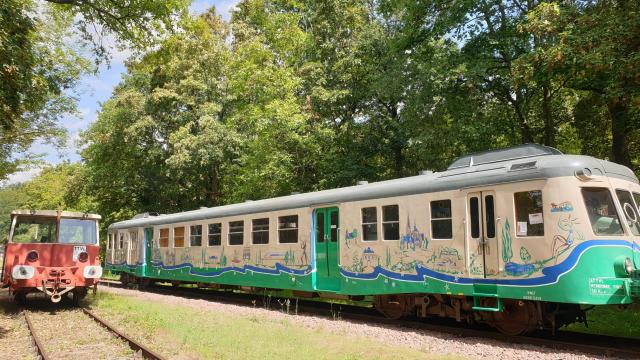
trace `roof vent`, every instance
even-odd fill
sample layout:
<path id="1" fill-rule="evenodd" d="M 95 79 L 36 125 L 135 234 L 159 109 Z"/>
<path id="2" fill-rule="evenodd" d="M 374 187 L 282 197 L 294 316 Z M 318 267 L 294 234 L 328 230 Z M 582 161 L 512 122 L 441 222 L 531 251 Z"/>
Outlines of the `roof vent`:
<path id="1" fill-rule="evenodd" d="M 365 185 L 369 183 L 368 181 L 362 180 L 360 181 L 359 182 L 358 180 L 357 185 Z"/>
<path id="2" fill-rule="evenodd" d="M 142 213 L 136 214 L 133 218 L 133 219 L 137 219 L 146 218 L 157 216 L 160 215 L 156 212 L 144 212 L 146 213 Z"/>
<path id="3" fill-rule="evenodd" d="M 535 169 L 536 167 L 537 161 L 532 161 L 530 162 L 526 162 L 522 163 L 512 164 L 510 168 L 510 171 L 514 171 L 531 169 Z"/>
<path id="4" fill-rule="evenodd" d="M 301 192 L 293 191 L 295 192 L 291 192 L 290 195 L 299 195 L 300 193 Z"/>
<path id="5" fill-rule="evenodd" d="M 423 170 L 418 173 L 420 175 L 430 175 L 434 173 L 432 170 Z"/>

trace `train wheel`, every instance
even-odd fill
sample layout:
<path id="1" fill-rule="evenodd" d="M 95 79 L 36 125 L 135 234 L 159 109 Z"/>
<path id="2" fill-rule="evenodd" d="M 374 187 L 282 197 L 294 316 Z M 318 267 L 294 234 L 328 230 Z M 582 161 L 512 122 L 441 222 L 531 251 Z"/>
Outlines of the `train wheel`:
<path id="1" fill-rule="evenodd" d="M 81 300 L 85 298 L 87 294 L 87 289 L 85 288 L 75 288 L 72 293 L 72 297 L 73 305 L 77 307 L 81 305 L 80 304 Z"/>
<path id="2" fill-rule="evenodd" d="M 376 310 L 389 319 L 399 319 L 413 313 L 415 306 L 414 299 L 412 296 L 394 295 L 379 295 L 375 296 L 374 303 Z"/>
<path id="3" fill-rule="evenodd" d="M 27 296 L 26 298 L 27 293 L 25 292 L 20 291 L 15 293 L 14 292 L 13 298 L 14 296 L 14 300 L 18 305 L 22 306 L 25 306 L 27 303 Z"/>
<path id="4" fill-rule="evenodd" d="M 536 308 L 534 303 L 526 301 L 516 300 L 504 300 L 503 312 L 495 312 L 491 325 L 493 326 L 502 333 L 508 335 L 521 335 L 529 333 L 535 330 L 538 324 L 537 323 Z"/>

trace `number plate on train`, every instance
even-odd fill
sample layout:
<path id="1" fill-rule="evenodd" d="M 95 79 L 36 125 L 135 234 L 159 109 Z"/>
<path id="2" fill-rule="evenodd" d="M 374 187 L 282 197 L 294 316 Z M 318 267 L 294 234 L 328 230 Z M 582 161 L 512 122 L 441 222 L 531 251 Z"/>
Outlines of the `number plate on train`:
<path id="1" fill-rule="evenodd" d="M 86 246 L 74 246 L 73 251 L 72 259 L 73 261 L 77 261 L 79 254 L 83 252 L 86 252 Z"/>

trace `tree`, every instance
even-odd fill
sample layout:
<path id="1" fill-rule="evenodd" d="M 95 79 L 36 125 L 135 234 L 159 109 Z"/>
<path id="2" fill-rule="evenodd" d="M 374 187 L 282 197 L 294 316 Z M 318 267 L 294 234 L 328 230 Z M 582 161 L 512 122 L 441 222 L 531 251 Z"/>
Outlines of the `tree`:
<path id="1" fill-rule="evenodd" d="M 155 0 L 126 1 L 122 0 L 50 0 L 46 3 L 38 3 L 32 0 L 8 0 L 0 2 L 0 181 L 33 159 L 28 156 L 15 157 L 16 153 L 25 153 L 36 139 L 62 146 L 66 141 L 66 131 L 57 124 L 62 116 L 76 114 L 76 104 L 73 90 L 81 75 L 96 70 L 83 55 L 85 43 L 91 43 L 96 63 L 108 59 L 110 50 L 104 41 L 107 35 L 115 36 L 121 46 L 128 46 L 142 50 L 155 42 L 167 30 L 172 30 L 173 19 L 187 8 L 188 0 L 159 1 Z"/>
<path id="2" fill-rule="evenodd" d="M 576 110 L 578 126 L 582 128 L 593 128 L 589 121 L 599 123 L 602 115 L 601 108 L 605 109 L 611 140 L 611 155 L 613 160 L 629 167 L 638 166 L 637 159 L 639 147 L 638 129 L 640 122 L 640 57 L 637 44 L 640 37 L 640 3 L 631 1 L 600 0 L 595 2 L 587 1 L 544 4 L 530 14 L 529 27 L 542 36 L 557 39 L 545 51 L 536 54 L 538 63 L 548 70 L 550 74 L 570 88 L 582 92 L 585 98 L 577 104 Z M 591 132 L 592 137 L 585 133 L 587 139 L 595 137 L 601 139 L 602 132 Z"/>

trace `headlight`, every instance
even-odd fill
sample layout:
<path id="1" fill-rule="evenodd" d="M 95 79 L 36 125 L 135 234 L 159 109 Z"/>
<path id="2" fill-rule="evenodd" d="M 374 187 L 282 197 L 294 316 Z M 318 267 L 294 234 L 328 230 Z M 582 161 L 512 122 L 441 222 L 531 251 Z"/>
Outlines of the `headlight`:
<path id="1" fill-rule="evenodd" d="M 98 266 L 85 266 L 84 269 L 83 274 L 85 278 L 101 278 L 102 274 L 102 267 Z"/>
<path id="2" fill-rule="evenodd" d="M 12 278 L 15 280 L 31 279 L 34 275 L 35 271 L 34 267 L 26 265 L 18 265 L 13 267 L 12 272 Z"/>
<path id="3" fill-rule="evenodd" d="M 631 259 L 627 257 L 625 260 L 625 270 L 628 276 L 629 275 L 630 275 L 633 270 L 633 265 Z"/>

